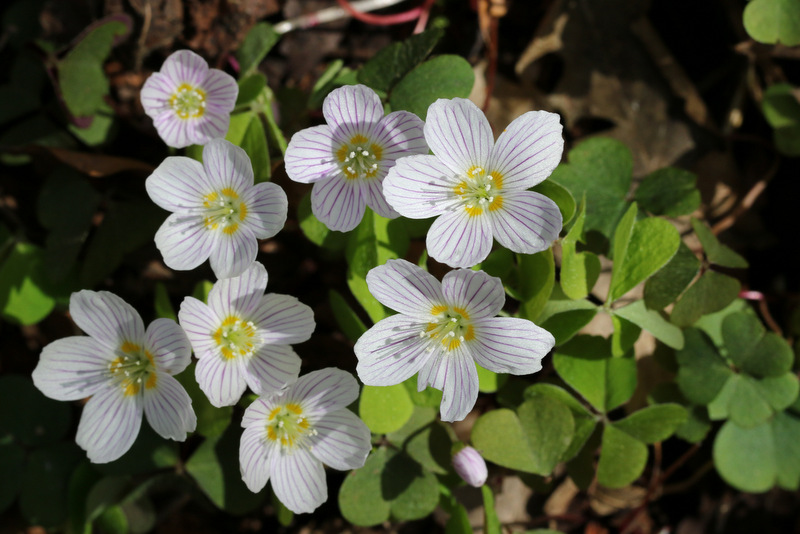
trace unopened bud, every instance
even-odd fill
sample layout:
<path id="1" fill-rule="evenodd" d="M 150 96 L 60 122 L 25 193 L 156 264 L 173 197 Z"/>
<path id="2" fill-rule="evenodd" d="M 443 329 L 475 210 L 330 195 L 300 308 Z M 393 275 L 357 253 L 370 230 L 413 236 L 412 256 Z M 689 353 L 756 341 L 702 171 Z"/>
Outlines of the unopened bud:
<path id="1" fill-rule="evenodd" d="M 480 487 L 486 482 L 488 475 L 487 467 L 485 461 L 477 450 L 469 446 L 465 446 L 453 455 L 452 462 L 456 473 L 467 483 L 475 487 Z"/>

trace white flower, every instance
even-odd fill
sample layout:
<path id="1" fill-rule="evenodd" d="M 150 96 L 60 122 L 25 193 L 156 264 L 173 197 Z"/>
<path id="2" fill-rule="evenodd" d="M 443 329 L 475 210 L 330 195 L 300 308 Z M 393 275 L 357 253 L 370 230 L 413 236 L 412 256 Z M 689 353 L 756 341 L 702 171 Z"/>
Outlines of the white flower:
<path id="1" fill-rule="evenodd" d="M 311 195 L 312 212 L 331 230 L 348 231 L 356 227 L 362 219 L 366 205 L 383 217 L 395 218 L 399 215 L 387 204 L 382 191 L 382 181 L 398 158 L 413 154 L 424 154 L 428 152 L 422 131 L 422 121 L 415 115 L 406 111 L 396 111 L 385 116 L 381 100 L 374 91 L 363 85 L 336 88 L 325 99 L 322 112 L 328 124 L 309 128 L 294 134 L 288 146 L 285 157 L 286 171 L 291 180 L 303 183 L 314 183 Z"/>
<path id="2" fill-rule="evenodd" d="M 268 182 L 255 184 L 252 166 L 246 152 L 221 138 L 208 143 L 203 150 L 203 164 L 186 157 L 168 157 L 146 181 L 146 189 L 152 200 L 162 208 L 172 212 L 156 233 L 155 242 L 169 267 L 178 270 L 192 270 L 208 259 L 217 278 L 237 277 L 254 262 L 258 251 L 257 239 L 271 238 L 281 230 L 287 217 L 288 205 L 286 194 L 278 185 Z"/>
<path id="3" fill-rule="evenodd" d="M 143 413 L 154 430 L 163 437 L 183 441 L 187 433 L 195 430 L 196 420 L 189 396 L 173 375 L 183 371 L 190 362 L 191 352 L 185 333 L 173 320 L 157 319 L 145 330 L 141 317 L 131 306 L 114 294 L 84 290 L 71 295 L 69 311 L 76 324 L 89 335 L 68 337 L 52 342 L 43 349 L 40 360 L 33 373 L 34 384 L 48 397 L 58 400 L 73 401 L 91 396 L 83 411 L 75 440 L 88 454 L 89 459 L 96 463 L 110 462 L 120 457 L 130 448 L 139 432 Z"/>
<path id="4" fill-rule="evenodd" d="M 371 448 L 369 431 L 365 424 L 345 407 L 358 397 L 359 387 L 352 375 L 338 369 L 326 368 L 303 376 L 283 394 L 258 398 L 246 409 L 242 423 L 244 429 L 240 446 L 240 467 L 243 479 L 251 491 L 259 492 L 271 478 L 274 493 L 284 505 L 295 513 L 310 513 L 328 499 L 323 463 L 339 470 L 357 469 L 363 465 Z"/>
<path id="5" fill-rule="evenodd" d="M 384 182 L 384 193 L 389 204 L 403 216 L 418 219 L 437 216 L 427 235 L 427 248 L 431 258 L 454 267 L 470 267 L 483 261 L 491 251 L 493 237 L 503 246 L 515 252 L 531 254 L 547 249 L 558 236 L 562 226 L 562 216 L 556 204 L 544 195 L 526 190 L 547 178 L 560 161 L 564 145 L 558 115 L 542 111 L 525 113 L 512 122 L 494 143 L 489 123 L 483 113 L 470 101 L 456 98 L 452 100 L 441 99 L 430 105 L 424 129 L 425 139 L 435 155 L 419 155 L 401 159 L 390 171 Z"/>
<path id="6" fill-rule="evenodd" d="M 186 297 L 180 306 L 179 321 L 186 332 L 197 357 L 196 377 L 201 388 L 214 406 L 229 406 L 237 402 L 248 385 L 256 394 L 267 394 L 279 391 L 297 380 L 301 361 L 289 345 L 309 339 L 315 327 L 312 310 L 292 296 L 264 293 L 268 278 L 266 270 L 260 263 L 253 263 L 241 276 L 216 281 L 208 295 L 208 305 L 192 297 Z"/>
<path id="7" fill-rule="evenodd" d="M 480 271 L 458 269 L 447 273 L 441 282 L 419 267 L 404 260 L 389 260 L 386 264 L 372 269 L 367 275 L 368 290 L 378 301 L 400 313 L 380 321 L 366 332 L 357 342 L 354 349 L 358 358 L 357 373 L 364 384 L 378 386 L 399 384 L 418 372 L 418 388 L 421 392 L 429 385 L 442 391 L 441 416 L 444 421 L 463 420 L 474 406 L 478 393 L 478 378 L 475 362 L 494 372 L 522 375 L 540 371 L 542 359 L 554 345 L 554 338 L 550 333 L 527 320 L 515 318 L 495 318 L 506 300 L 501 280 Z"/>
<path id="8" fill-rule="evenodd" d="M 238 85 L 233 77 L 219 69 L 209 69 L 207 62 L 200 55 L 188 50 L 181 50 L 173 53 L 164 62 L 160 72 L 153 73 L 146 81 L 141 91 L 141 100 L 145 113 L 152 118 L 159 135 L 168 146 L 182 148 L 192 144 L 204 144 L 212 139 L 224 137 L 229 127 L 231 112 L 234 108 L 238 93 Z"/>
<path id="9" fill-rule="evenodd" d="M 452 462 L 455 472 L 466 482 L 475 487 L 480 487 L 486 482 L 488 475 L 488 469 L 485 461 L 478 451 L 471 446 L 465 446 L 453 455 Z"/>

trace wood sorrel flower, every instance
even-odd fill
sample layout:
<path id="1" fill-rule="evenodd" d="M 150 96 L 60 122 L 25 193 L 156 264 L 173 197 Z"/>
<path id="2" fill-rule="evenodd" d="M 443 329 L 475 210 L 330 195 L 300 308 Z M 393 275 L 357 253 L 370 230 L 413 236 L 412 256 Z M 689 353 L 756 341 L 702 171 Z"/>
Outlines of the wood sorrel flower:
<path id="1" fill-rule="evenodd" d="M 153 429 L 163 437 L 183 441 L 187 433 L 195 429 L 196 419 L 190 398 L 178 381 L 171 376 L 184 370 L 191 360 L 191 349 L 185 333 L 173 320 L 157 319 L 145 329 L 141 318 L 134 308 L 112 293 L 83 290 L 71 295 L 69 309 L 74 322 L 90 336 L 76 336 L 55 340 L 43 349 L 40 360 L 33 373 L 34 384 L 48 397 L 58 400 L 77 400 L 92 396 L 83 409 L 76 437 L 77 444 L 87 451 L 89 459 L 96 463 L 110 462 L 120 457 L 130 448 L 139 432 L 143 412 Z"/>
<path id="2" fill-rule="evenodd" d="M 141 91 L 141 100 L 145 113 L 152 118 L 159 135 L 168 146 L 182 148 L 192 144 L 205 144 L 212 139 L 225 137 L 238 94 L 238 85 L 233 77 L 218 69 L 209 69 L 207 62 L 200 55 L 188 50 L 181 50 L 173 53 L 164 62 L 160 72 L 153 73 L 146 81 Z"/>
<path id="3" fill-rule="evenodd" d="M 203 148 L 203 164 L 186 157 L 167 157 L 146 181 L 146 189 L 152 200 L 161 207 L 174 213 L 167 218 L 155 235 L 155 242 L 168 266 L 177 270 L 191 270 L 208 259 L 217 278 L 227 278 L 240 275 L 255 261 L 258 246 L 257 239 L 272 237 L 280 231 L 286 220 L 288 205 L 286 194 L 278 185 L 268 182 L 255 184 L 252 166 L 246 152 L 221 138 L 210 142 Z"/>
<path id="4" fill-rule="evenodd" d="M 484 114 L 470 101 L 457 98 L 451 100 L 439 99 L 429 107 L 424 132 L 425 138 L 435 155 L 419 155 L 401 159 L 390 171 L 384 183 L 384 193 L 389 204 L 403 216 L 419 219 L 437 216 L 427 235 L 427 249 L 432 258 L 454 267 L 470 267 L 484 260 L 491 250 L 493 236 L 503 246 L 515 252 L 530 254 L 547 249 L 558 236 L 562 226 L 562 217 L 556 204 L 544 195 L 526 190 L 545 179 L 559 163 L 564 147 L 558 115 L 542 111 L 525 113 L 512 122 L 494 144 L 491 128 Z"/>
<path id="5" fill-rule="evenodd" d="M 452 456 L 452 462 L 455 472 L 466 482 L 475 487 L 480 487 L 486 482 L 488 475 L 488 469 L 485 461 L 478 451 L 470 446 L 464 446 Z"/>
<path id="6" fill-rule="evenodd" d="M 480 271 L 458 269 L 447 273 L 441 282 L 419 267 L 404 260 L 391 260 L 373 269 L 367 274 L 368 289 L 378 301 L 400 313 L 382 320 L 361 336 L 354 348 L 358 360 L 357 372 L 364 385 L 385 386 L 401 383 L 419 371 L 418 390 L 422 391 L 429 385 L 443 391 L 441 406 L 442 421 L 462 420 L 474 406 L 478 393 L 478 378 L 475 363 L 494 372 L 522 375 L 540 371 L 542 359 L 554 345 L 554 338 L 550 333 L 527 320 L 515 318 L 495 318 L 506 300 L 501 280 Z"/>
<path id="7" fill-rule="evenodd" d="M 327 500 L 327 489 L 323 463 L 339 470 L 348 470 L 362 467 L 371 448 L 369 430 L 363 422 L 345 407 L 358 397 L 359 387 L 353 376 L 339 369 L 326 368 L 303 376 L 284 393 L 258 398 L 246 409 L 242 422 L 244 429 L 240 445 L 240 467 L 243 479 L 250 490 L 256 492 L 261 490 L 271 477 L 274 493 L 285 506 L 296 513 L 309 513 Z"/>
<path id="8" fill-rule="evenodd" d="M 309 128 L 294 134 L 288 146 L 285 157 L 286 171 L 291 180 L 303 183 L 315 183 L 310 196 L 313 214 L 331 230 L 351 231 L 362 219 L 366 205 L 383 217 L 395 218 L 399 215 L 387 204 L 382 192 L 382 181 L 397 159 L 403 156 L 428 153 L 428 148 L 423 138 L 422 122 L 416 115 L 405 111 L 393 112 L 384 117 L 384 111 L 379 96 L 365 85 L 336 88 L 325 99 L 322 112 L 328 124 Z"/>
<path id="9" fill-rule="evenodd" d="M 186 297 L 180 306 L 179 321 L 186 332 L 197 357 L 196 376 L 199 385 L 215 407 L 235 405 L 248 385 L 256 394 L 268 394 L 278 391 L 295 382 L 299 373 L 301 361 L 289 345 L 309 339 L 315 327 L 312 310 L 292 296 L 276 294 L 264 294 L 268 278 L 266 270 L 260 263 L 253 263 L 241 276 L 217 281 L 209 292 L 208 305 L 192 297 Z"/>

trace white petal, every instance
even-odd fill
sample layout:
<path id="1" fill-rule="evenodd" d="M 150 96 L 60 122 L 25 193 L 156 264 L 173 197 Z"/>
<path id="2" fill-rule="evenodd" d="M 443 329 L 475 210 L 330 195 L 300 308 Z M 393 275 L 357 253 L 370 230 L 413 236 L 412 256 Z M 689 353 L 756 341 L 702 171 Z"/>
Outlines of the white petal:
<path id="1" fill-rule="evenodd" d="M 280 186 L 270 182 L 263 182 L 256 185 L 248 190 L 244 196 L 243 201 L 247 207 L 247 214 L 244 222 L 253 232 L 257 238 L 262 239 L 273 237 L 284 227 L 288 211 L 288 200 L 286 194 Z"/>
<path id="2" fill-rule="evenodd" d="M 48 397 L 58 400 L 70 401 L 89 397 L 98 391 L 109 379 L 109 365 L 115 356 L 113 351 L 89 337 L 81 336 L 74 336 L 56 340 L 44 347 L 37 365 L 32 374 L 34 385 Z"/>
<path id="3" fill-rule="evenodd" d="M 443 391 L 441 406 L 441 420 L 450 422 L 463 420 L 472 409 L 476 401 L 478 393 L 478 377 L 475 363 L 469 352 L 462 346 L 448 352 L 438 351 L 419 373 L 418 387 L 421 391 L 426 383 Z"/>
<path id="4" fill-rule="evenodd" d="M 492 236 L 490 223 L 485 215 L 471 216 L 463 208 L 458 210 L 446 212 L 435 220 L 428 232 L 426 242 L 429 255 L 435 260 L 453 267 L 471 267 L 481 262 L 488 256 L 492 246 Z"/>
<path id="5" fill-rule="evenodd" d="M 463 269 L 457 269 L 446 274 L 442 281 L 442 291 L 446 301 L 449 305 L 461 308 L 468 312 L 470 320 L 489 317 L 493 317 L 499 313 L 505 302 L 505 292 L 500 278 L 490 276 L 482 271 L 475 271 Z"/>
<path id="6" fill-rule="evenodd" d="M 386 218 L 393 219 L 398 217 L 399 213 L 392 209 L 383 195 L 383 188 L 381 180 L 376 177 L 362 182 L 362 195 L 365 199 L 366 205 L 379 215 Z"/>
<path id="7" fill-rule="evenodd" d="M 302 449 L 297 449 L 287 453 L 279 451 L 271 455 L 271 472 L 273 489 L 278 499 L 289 509 L 295 513 L 310 513 L 327 500 L 327 488 L 323 465 L 308 452 Z"/>
<path id="8" fill-rule="evenodd" d="M 315 325 L 312 308 L 298 301 L 297 297 L 277 294 L 268 294 L 262 296 L 255 310 L 251 316 L 251 320 L 256 324 L 260 338 L 266 344 L 294 344 L 303 342 L 309 339 L 315 328 Z"/>
<path id="9" fill-rule="evenodd" d="M 307 374 L 299 378 L 286 394 L 286 402 L 295 402 L 302 403 L 303 407 L 310 412 L 319 415 L 344 408 L 356 400 L 359 393 L 359 385 L 351 374 L 337 368 L 325 368 Z"/>
<path id="10" fill-rule="evenodd" d="M 389 260 L 384 264 L 370 270 L 366 277 L 369 291 L 379 302 L 390 308 L 403 314 L 429 317 L 434 306 L 441 305 L 444 299 L 440 282 L 432 275 L 416 265 L 402 259 Z"/>
<path id="11" fill-rule="evenodd" d="M 302 183 L 311 183 L 321 179 L 341 172 L 336 161 L 335 153 L 339 145 L 333 138 L 331 128 L 325 124 L 301 130 L 292 136 L 285 153 L 285 166 L 287 175 L 294 181 Z"/>
<path id="12" fill-rule="evenodd" d="M 383 182 L 383 192 L 388 202 L 397 212 L 406 217 L 417 219 L 427 218 L 442 214 L 456 205 L 457 201 L 454 189 L 459 182 L 454 177 L 454 173 L 434 156 L 422 155 L 403 157 L 391 169 Z"/>
<path id="13" fill-rule="evenodd" d="M 209 256 L 211 267 L 218 279 L 228 278 L 238 276 L 242 273 L 255 261 L 258 251 L 258 245 L 256 237 L 248 227 L 241 225 L 231 234 L 219 232 L 215 245 Z"/>
<path id="14" fill-rule="evenodd" d="M 360 222 L 364 213 L 366 200 L 363 196 L 359 179 L 346 179 L 341 173 L 317 182 L 313 186 L 311 195 L 312 213 L 330 229 L 344 232 L 354 229 Z"/>
<path id="15" fill-rule="evenodd" d="M 204 303 L 192 297 L 185 297 L 181 304 L 178 316 L 180 324 L 186 334 L 197 357 L 201 359 L 217 355 L 220 351 L 212 336 L 219 326 L 220 318 Z"/>
<path id="16" fill-rule="evenodd" d="M 208 295 L 208 305 L 221 318 L 226 318 L 230 315 L 236 314 L 245 316 L 247 321 L 255 313 L 262 298 L 268 282 L 268 275 L 266 269 L 261 263 L 253 262 L 243 273 L 235 277 L 218 280 L 212 287 Z"/>
<path id="17" fill-rule="evenodd" d="M 396 315 L 381 320 L 360 337 L 354 347 L 354 351 L 359 361 L 356 369 L 359 377 L 364 384 L 378 386 L 394 385 L 402 382 L 417 373 L 431 356 L 427 349 L 429 345 L 429 337 L 420 337 L 420 333 L 424 332 L 428 322 L 415 320 L 403 315 Z"/>
<path id="18" fill-rule="evenodd" d="M 264 345 L 257 350 L 246 363 L 244 376 L 251 390 L 260 396 L 280 391 L 297 380 L 300 371 L 301 361 L 291 347 L 284 345 Z"/>
<path id="19" fill-rule="evenodd" d="M 171 54 L 164 62 L 160 72 L 166 76 L 177 86 L 183 83 L 189 84 L 193 86 L 199 86 L 206 79 L 209 69 L 207 62 L 199 55 L 189 50 L 180 50 Z"/>
<path id="20" fill-rule="evenodd" d="M 186 211 L 203 208 L 203 197 L 209 193 L 212 189 L 206 178 L 202 164 L 188 157 L 167 157 L 147 179 L 145 184 L 148 195 L 159 207 L 172 212 Z"/>
<path id="21" fill-rule="evenodd" d="M 494 238 L 503 246 L 514 252 L 530 254 L 540 252 L 549 248 L 554 240 L 558 239 L 562 226 L 562 217 L 557 205 L 550 199 L 538 193 L 530 191 L 513 191 L 502 196 L 502 207 L 494 211 L 489 211 Z"/>
<path id="22" fill-rule="evenodd" d="M 339 470 L 348 470 L 362 467 L 371 448 L 371 434 L 364 422 L 346 408 L 325 414 L 319 422 L 315 423 L 313 427 L 318 433 L 311 438 L 312 445 L 311 453 L 324 464 Z"/>
<path id="23" fill-rule="evenodd" d="M 264 439 L 264 429 L 254 426 L 245 429 L 241 438 L 239 452 L 239 461 L 242 478 L 250 491 L 256 493 L 263 489 L 270 477 L 270 456 L 273 450 Z"/>
<path id="24" fill-rule="evenodd" d="M 230 114 L 226 112 L 220 113 L 208 108 L 202 117 L 189 119 L 188 120 L 193 127 L 189 130 L 188 134 L 193 144 L 204 145 L 214 139 L 223 138 L 226 134 L 230 125 Z"/>
<path id="25" fill-rule="evenodd" d="M 382 148 L 382 160 L 388 160 L 392 163 L 399 158 L 417 154 L 428 154 L 428 147 L 424 137 L 423 128 L 424 122 L 412 113 L 405 111 L 396 111 L 386 115 L 372 132 L 374 142 Z"/>
<path id="26" fill-rule="evenodd" d="M 265 430 L 265 425 L 268 419 L 269 413 L 279 404 L 274 401 L 281 400 L 281 395 L 266 395 L 258 398 L 251 403 L 245 410 L 241 423 L 242 427 L 247 428 L 253 426 L 257 426 L 262 434 Z"/>
<path id="27" fill-rule="evenodd" d="M 531 374 L 542 369 L 541 359 L 554 347 L 554 338 L 550 333 L 527 320 L 515 318 L 493 318 L 476 321 L 473 325 L 475 337 L 468 345 L 476 363 L 493 372 L 520 375 Z"/>
<path id="28" fill-rule="evenodd" d="M 197 122 L 191 119 L 182 119 L 170 107 L 161 112 L 158 116 L 154 117 L 153 123 L 160 137 L 168 146 L 176 148 L 184 148 L 194 143 L 198 136 L 196 131 L 197 127 Z"/>
<path id="29" fill-rule="evenodd" d="M 224 139 L 213 139 L 204 146 L 203 153 L 203 164 L 210 183 L 214 184 L 217 190 L 228 188 L 232 189 L 236 194 L 241 195 L 254 184 L 254 176 L 251 162 L 245 151 Z"/>
<path id="30" fill-rule="evenodd" d="M 463 175 L 473 167 L 486 168 L 494 142 L 491 128 L 483 112 L 471 101 L 459 98 L 451 99 L 439 99 L 429 107 L 424 128 L 425 139 L 433 152 L 452 172 Z"/>
<path id="31" fill-rule="evenodd" d="M 177 85 L 166 76 L 156 71 L 148 77 L 143 86 L 140 93 L 140 97 L 143 108 L 147 115 L 154 119 L 166 110 L 171 110 L 169 103 L 169 99 L 177 91 Z"/>
<path id="32" fill-rule="evenodd" d="M 203 219 L 200 215 L 191 215 L 184 213 L 174 213 L 168 217 L 155 234 L 155 244 L 162 254 L 165 264 L 174 270 L 191 270 L 202 264 L 209 256 L 215 245 L 215 235 L 206 228 Z"/>
<path id="33" fill-rule="evenodd" d="M 173 375 L 180 373 L 191 363 L 191 345 L 184 330 L 173 320 L 164 318 L 159 318 L 150 323 L 146 332 L 145 347 L 154 358 L 157 368 Z"/>
<path id="34" fill-rule="evenodd" d="M 240 367 L 240 362 L 235 359 L 226 359 L 220 356 L 212 356 L 199 359 L 195 369 L 195 376 L 201 389 L 205 393 L 212 405 L 218 407 L 235 405 L 239 400 L 246 389 L 246 382 Z"/>
<path id="35" fill-rule="evenodd" d="M 236 80 L 230 75 L 218 69 L 209 69 L 206 79 L 202 82 L 201 87 L 206 93 L 207 106 L 212 106 L 217 109 L 229 113 L 234 109 L 239 90 Z"/>
<path id="36" fill-rule="evenodd" d="M 370 133 L 372 129 L 383 118 L 384 110 L 380 99 L 374 91 L 363 85 L 342 86 L 334 90 L 325 98 L 323 105 L 323 114 L 327 123 L 333 131 L 334 138 L 347 142 L 356 135 L 364 135 L 371 137 Z"/>
<path id="37" fill-rule="evenodd" d="M 115 382 L 109 382 L 92 397 L 85 406 L 80 421 L 76 437 L 77 444 L 86 451 L 90 461 L 97 463 L 106 463 L 117 459 L 129 450 L 138 435 L 142 419 L 142 402 L 141 395 L 124 395 L 124 388 Z"/>
<path id="38" fill-rule="evenodd" d="M 490 171 L 499 171 L 503 178 L 503 187 L 512 189 L 521 190 L 532 187 L 547 178 L 559 163 L 562 156 L 564 144 L 560 119 L 557 114 L 544 111 L 530 111 L 516 118 L 499 137 L 493 149 L 488 167 Z"/>
<path id="39" fill-rule="evenodd" d="M 125 342 L 140 343 L 144 337 L 145 329 L 141 318 L 136 310 L 117 295 L 104 291 L 97 292 L 86 290 L 82 290 L 71 295 L 70 302 L 70 313 L 75 323 L 90 336 L 107 347 L 116 350 Z"/>
<path id="40" fill-rule="evenodd" d="M 145 414 L 150 425 L 158 434 L 167 439 L 172 439 L 178 441 L 184 441 L 188 432 L 194 431 L 196 427 L 196 416 L 192 408 L 192 401 L 188 394 L 180 383 L 167 373 L 157 373 L 155 387 L 144 390 L 143 401 Z"/>

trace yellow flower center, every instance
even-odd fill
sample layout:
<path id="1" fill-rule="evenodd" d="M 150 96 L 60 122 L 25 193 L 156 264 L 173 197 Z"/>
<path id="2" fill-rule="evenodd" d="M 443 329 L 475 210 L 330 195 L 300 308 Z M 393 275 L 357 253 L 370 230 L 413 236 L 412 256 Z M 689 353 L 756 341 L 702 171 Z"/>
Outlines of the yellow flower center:
<path id="1" fill-rule="evenodd" d="M 204 215 L 204 223 L 206 228 L 210 230 L 220 230 L 228 235 L 233 234 L 239 229 L 239 225 L 246 217 L 248 213 L 247 205 L 242 201 L 236 191 L 230 188 L 225 188 L 218 192 L 213 192 L 203 197 Z"/>
<path id="2" fill-rule="evenodd" d="M 480 167 L 472 166 L 453 189 L 456 196 L 460 198 L 462 205 L 471 218 L 482 214 L 486 211 L 494 211 L 503 207 L 502 189 L 503 175 L 496 171 L 488 172 Z"/>
<path id="3" fill-rule="evenodd" d="M 256 334 L 255 326 L 252 321 L 247 321 L 235 315 L 231 315 L 224 319 L 212 336 L 216 343 L 222 357 L 228 360 L 241 357 L 247 357 L 253 354 L 259 345 L 259 340 Z"/>
<path id="4" fill-rule="evenodd" d="M 296 403 L 288 403 L 276 407 L 269 413 L 266 428 L 266 435 L 268 440 L 279 444 L 282 449 L 292 449 L 299 446 L 302 446 L 307 436 L 317 435 L 317 431 L 312 428 L 301 406 Z"/>
<path id="5" fill-rule="evenodd" d="M 117 352 L 118 356 L 108 364 L 109 373 L 118 381 L 126 396 L 133 396 L 140 392 L 142 387 L 146 389 L 153 389 L 157 383 L 157 375 L 153 357 L 150 353 L 134 343 L 126 341 L 120 347 Z"/>
<path id="6" fill-rule="evenodd" d="M 428 351 L 433 351 L 441 345 L 448 352 L 457 348 L 464 342 L 474 339 L 474 329 L 469 320 L 470 318 L 468 312 L 462 308 L 443 305 L 435 305 L 431 310 L 432 319 L 420 334 L 421 338 L 428 337 L 430 341 Z"/>
<path id="7" fill-rule="evenodd" d="M 169 99 L 169 104 L 179 118 L 183 119 L 198 118 L 203 116 L 205 112 L 206 102 L 206 95 L 204 91 L 198 87 L 194 87 L 186 83 L 182 83 Z"/>
<path id="8" fill-rule="evenodd" d="M 369 141 L 367 137 L 359 134 L 352 137 L 349 142 L 341 145 L 336 152 L 336 158 L 343 173 L 347 179 L 370 178 L 376 176 L 379 170 L 379 164 L 382 158 L 382 147 Z"/>

